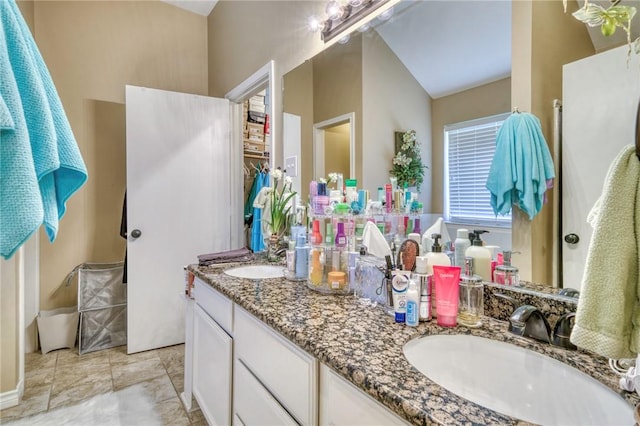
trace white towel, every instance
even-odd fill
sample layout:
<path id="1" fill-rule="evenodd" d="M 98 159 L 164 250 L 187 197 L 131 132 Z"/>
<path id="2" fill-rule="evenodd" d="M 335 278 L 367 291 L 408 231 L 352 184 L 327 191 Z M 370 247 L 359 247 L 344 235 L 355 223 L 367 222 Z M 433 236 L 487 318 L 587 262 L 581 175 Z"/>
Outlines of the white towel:
<path id="1" fill-rule="evenodd" d="M 638 299 L 640 292 L 639 267 L 640 261 L 640 162 L 635 154 L 635 146 L 629 145 L 621 151 L 611 165 L 606 177 L 602 194 L 589 215 L 589 223 L 595 228 L 589 248 L 577 311 L 575 324 L 570 340 L 579 347 L 592 351 L 605 357 L 616 359 L 635 357 L 640 349 L 640 303 Z"/>

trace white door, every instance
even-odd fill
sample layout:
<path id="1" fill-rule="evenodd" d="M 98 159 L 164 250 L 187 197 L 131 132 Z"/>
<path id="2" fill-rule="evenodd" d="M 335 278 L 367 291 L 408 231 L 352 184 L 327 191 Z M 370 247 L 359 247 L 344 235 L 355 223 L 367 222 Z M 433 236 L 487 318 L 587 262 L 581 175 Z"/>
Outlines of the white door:
<path id="1" fill-rule="evenodd" d="M 623 46 L 564 66 L 563 72 L 562 203 L 562 232 L 563 287 L 580 289 L 585 263 L 593 230 L 586 221 L 587 215 L 602 192 L 605 176 L 610 164 L 623 147 L 635 142 L 635 120 L 640 94 L 640 66 L 637 55 L 631 54 L 631 60 L 627 66 L 627 47 Z"/>
<path id="2" fill-rule="evenodd" d="M 132 353 L 184 342 L 184 279 L 183 266 L 197 262 L 197 255 L 230 249 L 230 191 L 229 168 L 231 163 L 229 144 L 230 107 L 227 100 L 139 87 L 126 86 L 127 173 L 128 277 L 128 307 L 127 312 L 128 352 Z"/>

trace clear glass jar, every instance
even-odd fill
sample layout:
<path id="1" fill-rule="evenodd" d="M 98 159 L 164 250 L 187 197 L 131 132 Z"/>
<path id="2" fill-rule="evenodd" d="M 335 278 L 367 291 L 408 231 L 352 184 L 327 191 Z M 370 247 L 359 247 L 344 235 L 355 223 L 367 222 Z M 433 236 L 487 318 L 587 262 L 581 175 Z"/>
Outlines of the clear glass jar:
<path id="1" fill-rule="evenodd" d="M 473 274 L 473 259 L 468 256 L 465 260 L 464 274 L 460 276 L 459 302 L 457 320 L 458 324 L 464 326 L 472 328 L 476 328 L 482 326 L 482 317 L 484 314 L 484 286 L 481 277 Z"/>

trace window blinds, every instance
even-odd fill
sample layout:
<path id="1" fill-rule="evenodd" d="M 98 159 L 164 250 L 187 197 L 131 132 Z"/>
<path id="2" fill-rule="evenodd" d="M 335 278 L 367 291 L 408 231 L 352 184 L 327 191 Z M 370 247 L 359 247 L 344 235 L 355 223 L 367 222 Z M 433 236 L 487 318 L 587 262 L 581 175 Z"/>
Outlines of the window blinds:
<path id="1" fill-rule="evenodd" d="M 496 135 L 502 124 L 509 114 L 507 113 L 451 125 L 445 127 L 445 216 L 449 222 L 475 224 L 489 226 L 503 226 L 507 227 L 511 225 L 511 215 L 496 217 L 490 204 L 490 193 L 485 187 L 487 178 L 496 147 Z"/>

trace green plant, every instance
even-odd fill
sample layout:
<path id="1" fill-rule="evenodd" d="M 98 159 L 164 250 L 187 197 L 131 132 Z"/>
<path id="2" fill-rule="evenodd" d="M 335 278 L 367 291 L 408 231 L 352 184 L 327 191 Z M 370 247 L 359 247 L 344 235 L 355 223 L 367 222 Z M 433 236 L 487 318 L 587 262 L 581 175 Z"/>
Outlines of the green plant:
<path id="1" fill-rule="evenodd" d="M 606 9 L 600 5 L 584 0 L 583 6 L 572 14 L 578 20 L 592 27 L 600 26 L 601 31 L 604 36 L 609 36 L 614 34 L 618 28 L 622 28 L 626 33 L 630 56 L 632 50 L 637 54 L 640 54 L 640 36 L 633 41 L 631 39 L 631 23 L 636 13 L 636 8 L 632 6 L 620 5 L 620 0 L 610 0 L 610 5 Z M 565 14 L 567 9 L 567 0 L 563 0 Z"/>
<path id="2" fill-rule="evenodd" d="M 415 130 L 408 130 L 402 134 L 402 142 L 393 159 L 390 174 L 396 177 L 400 187 L 403 187 L 405 183 L 409 186 L 416 186 L 419 192 L 421 188 L 424 178 L 424 169 L 428 167 L 422 164 L 420 151 L 420 147 Z"/>
<path id="3" fill-rule="evenodd" d="M 271 218 L 267 222 L 272 235 L 283 236 L 289 226 L 291 215 L 291 206 L 289 202 L 297 193 L 291 190 L 292 186 L 292 178 L 287 176 L 279 167 L 270 173 L 273 180 L 273 184 L 271 192 L 270 208 Z M 282 188 L 278 190 L 280 181 L 283 181 Z"/>

